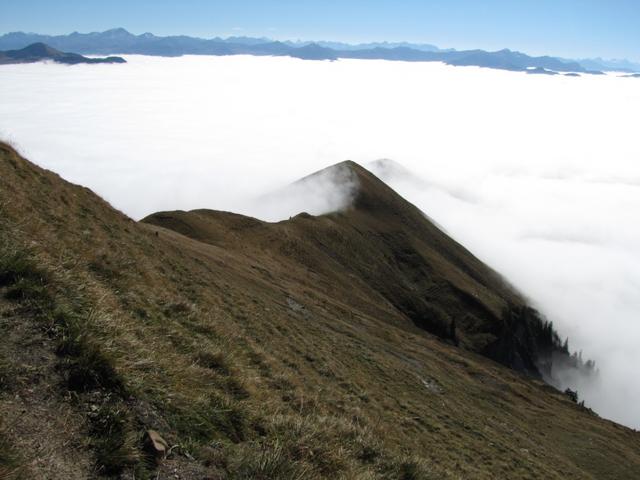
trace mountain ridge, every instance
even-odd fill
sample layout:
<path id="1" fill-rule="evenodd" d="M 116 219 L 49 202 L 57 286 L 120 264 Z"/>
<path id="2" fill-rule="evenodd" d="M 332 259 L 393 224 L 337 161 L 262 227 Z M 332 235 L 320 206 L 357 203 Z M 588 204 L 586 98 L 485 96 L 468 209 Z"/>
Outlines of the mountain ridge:
<path id="1" fill-rule="evenodd" d="M 67 35 L 56 36 L 13 32 L 0 36 L 0 48 L 20 48 L 35 42 L 43 42 L 57 48 L 84 54 L 131 54 L 177 56 L 188 54 L 205 55 L 234 55 L 238 54 L 292 56 L 296 58 L 318 60 L 331 60 L 339 58 L 378 59 L 397 61 L 443 62 L 450 65 L 487 67 L 513 71 L 525 71 L 531 68 L 541 68 L 562 72 L 585 73 L 599 73 L 599 63 L 591 62 L 587 68 L 578 61 L 546 56 L 534 57 L 507 49 L 491 52 L 480 50 L 461 51 L 449 49 L 440 49 L 431 45 L 402 42 L 374 42 L 366 44 L 350 45 L 337 42 L 290 42 L 279 42 L 264 38 L 238 37 L 204 39 L 182 35 L 162 37 L 147 33 L 135 35 L 121 28 L 83 34 L 77 32 Z"/>
<path id="2" fill-rule="evenodd" d="M 348 197 L 340 211 L 314 217 L 303 213 L 286 222 L 268 223 L 253 219 L 251 224 L 257 237 L 268 236 L 268 242 L 258 241 L 259 247 L 266 249 L 283 263 L 287 262 L 286 245 L 292 242 L 296 245 L 295 261 L 323 273 L 323 265 L 336 264 L 325 277 L 337 274 L 341 278 L 360 278 L 362 285 L 373 287 L 374 292 L 361 295 L 381 295 L 415 325 L 446 340 L 487 356 L 517 370 L 552 380 L 552 358 L 567 354 L 563 349 L 557 334 L 500 275 L 485 265 L 433 223 L 426 214 L 407 201 L 367 169 L 351 161 L 344 161 L 304 177 L 293 184 L 309 190 L 316 179 L 327 187 L 327 183 Z M 218 243 L 224 235 L 224 220 L 218 220 L 216 211 L 200 209 L 192 212 L 160 212 L 144 218 L 141 222 L 169 228 L 199 241 L 209 242 L 212 233 Z M 243 238 L 243 249 L 252 242 L 252 238 Z M 235 242 L 229 241 L 223 244 L 232 249 Z M 284 245 L 277 240 L 284 237 L 288 238 Z M 352 247 L 343 250 L 344 242 Z M 367 256 L 353 262 L 365 252 Z"/>

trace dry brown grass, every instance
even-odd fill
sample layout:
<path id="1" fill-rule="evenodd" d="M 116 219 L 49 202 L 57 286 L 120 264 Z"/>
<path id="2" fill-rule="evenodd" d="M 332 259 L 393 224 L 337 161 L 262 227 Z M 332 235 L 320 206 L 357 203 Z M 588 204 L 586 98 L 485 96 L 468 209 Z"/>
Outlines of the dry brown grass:
<path id="1" fill-rule="evenodd" d="M 350 280 L 332 278 L 326 271 L 292 258 L 289 262 L 268 252 L 269 234 L 254 244 L 228 243 L 248 229 L 263 228 L 255 222 L 217 217 L 219 240 L 209 245 L 163 228 L 133 222 L 87 190 L 65 182 L 23 160 L 10 147 L 0 146 L 0 199 L 8 240 L 3 244 L 37 265 L 36 285 L 23 284 L 13 304 L 26 306 L 21 314 L 52 337 L 64 379 L 46 387 L 59 398 L 74 397 L 68 405 L 86 421 L 86 431 L 77 434 L 99 466 L 110 463 L 139 478 L 158 468 L 161 474 L 179 468 L 183 478 L 357 478 L 362 479 L 475 478 L 635 478 L 640 471 L 640 439 L 638 433 L 591 415 L 552 389 L 472 353 L 451 346 L 412 326 L 392 305 Z M 160 432 L 173 448 L 171 455 L 156 468 L 140 447 L 143 434 L 149 427 Z M 24 272 L 5 282 L 12 287 L 32 274 Z M 326 220 L 295 219 L 285 228 L 297 231 L 297 222 Z M 0 392 L 0 413 L 6 410 L 6 396 Z M 81 381 L 68 383 L 76 367 Z M 29 451 L 17 451 L 18 456 L 28 463 Z M 102 459 L 104 453 L 114 452 L 115 459 Z"/>

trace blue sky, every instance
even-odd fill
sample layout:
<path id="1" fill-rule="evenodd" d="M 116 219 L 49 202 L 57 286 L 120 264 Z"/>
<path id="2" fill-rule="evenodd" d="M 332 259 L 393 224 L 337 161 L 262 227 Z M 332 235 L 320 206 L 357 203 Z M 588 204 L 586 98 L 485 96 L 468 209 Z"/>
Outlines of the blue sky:
<path id="1" fill-rule="evenodd" d="M 27 31 L 42 33 L 61 33 L 99 31 L 115 27 L 123 27 L 134 33 L 152 32 L 159 35 L 182 34 L 207 37 L 236 35 L 267 36 L 280 39 L 333 40 L 356 42 L 377 40 L 425 42 L 444 47 L 498 49 L 507 47 L 533 54 L 550 54 L 571 57 L 595 56 L 622 57 L 640 61 L 640 0 L 529 0 L 513 1 L 499 0 L 401 1 L 377 0 L 269 1 L 247 0 L 223 1 L 207 0 L 101 0 L 0 0 L 0 32 Z"/>

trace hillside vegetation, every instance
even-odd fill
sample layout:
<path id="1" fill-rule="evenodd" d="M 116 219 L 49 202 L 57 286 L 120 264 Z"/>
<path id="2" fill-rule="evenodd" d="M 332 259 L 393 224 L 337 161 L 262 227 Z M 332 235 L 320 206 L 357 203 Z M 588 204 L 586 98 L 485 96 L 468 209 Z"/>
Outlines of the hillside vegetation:
<path id="1" fill-rule="evenodd" d="M 546 353 L 557 350 L 552 331 L 500 277 L 430 223 L 424 215 L 364 169 L 350 162 L 334 168 L 356 177 L 359 187 L 351 210 L 317 217 L 302 214 L 274 225 L 222 211 L 163 212 L 136 223 L 90 192 L 28 162 L 7 144 L 0 146 L 0 479 L 163 478 L 198 479 L 491 479 L 498 478 L 561 479 L 631 479 L 640 476 L 640 434 L 598 417 L 539 379 L 548 368 Z M 168 444 L 163 455 L 150 447 L 149 430 L 157 431 Z"/>

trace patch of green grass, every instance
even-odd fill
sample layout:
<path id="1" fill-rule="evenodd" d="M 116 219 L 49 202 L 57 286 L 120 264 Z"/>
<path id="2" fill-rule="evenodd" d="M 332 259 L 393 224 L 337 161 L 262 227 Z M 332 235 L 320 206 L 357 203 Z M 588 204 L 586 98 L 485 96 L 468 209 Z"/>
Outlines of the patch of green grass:
<path id="1" fill-rule="evenodd" d="M 190 398 L 181 405 L 171 405 L 168 421 L 181 438 L 188 443 L 203 445 L 215 440 L 226 439 L 236 443 L 246 440 L 250 434 L 251 416 L 248 411 L 243 408 L 241 403 L 216 396 L 211 396 L 206 399 L 198 401 Z"/>
<path id="2" fill-rule="evenodd" d="M 90 431 L 92 438 L 92 445 L 96 453 L 97 462 L 101 473 L 108 475 L 120 474 L 126 467 L 133 467 L 141 463 L 145 459 L 139 448 L 139 436 L 131 427 L 133 422 L 129 410 L 117 401 L 108 399 L 100 406 L 94 405 L 94 409 L 88 415 L 90 419 Z"/>
<path id="3" fill-rule="evenodd" d="M 35 303 L 40 307 L 44 304 L 50 304 L 51 300 L 45 286 L 48 281 L 48 275 L 37 263 L 32 254 L 28 249 L 19 248 L 7 239 L 6 232 L 2 232 L 3 234 L 0 238 L 0 287 L 6 287 L 5 297 L 10 300 L 31 304 Z"/>
<path id="4" fill-rule="evenodd" d="M 26 251 L 13 248 L 8 244 L 8 240 L 2 243 L 2 250 L 0 253 L 0 286 L 7 286 L 15 284 L 19 281 L 27 279 L 38 280 L 42 277 L 42 273 L 36 266 L 30 254 Z"/>
<path id="5" fill-rule="evenodd" d="M 123 380 L 116 371 L 113 360 L 108 357 L 100 347 L 99 343 L 88 335 L 82 324 L 83 319 L 63 308 L 58 308 L 53 315 L 55 324 L 59 331 L 57 353 L 63 357 L 66 368 L 69 389 L 78 392 L 86 392 L 98 389 L 102 389 L 123 396 L 126 392 Z"/>

